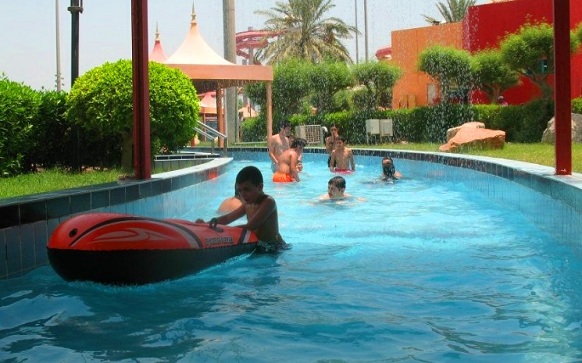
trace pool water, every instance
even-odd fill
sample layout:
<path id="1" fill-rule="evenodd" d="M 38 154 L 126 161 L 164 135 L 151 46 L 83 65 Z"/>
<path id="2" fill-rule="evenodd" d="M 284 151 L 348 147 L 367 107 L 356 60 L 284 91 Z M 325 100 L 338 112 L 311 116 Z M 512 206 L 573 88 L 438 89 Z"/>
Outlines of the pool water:
<path id="1" fill-rule="evenodd" d="M 241 256 L 192 276 L 173 281 L 137 287 L 114 287 L 84 282 L 66 283 L 48 267 L 41 268 L 20 279 L 0 282 L 0 361 L 55 362 L 451 362 L 576 362 L 582 360 L 582 259 L 515 209 L 499 205 L 477 193 L 462 181 L 444 181 L 407 175 L 405 164 L 396 160 L 397 170 L 403 171 L 406 178 L 393 184 L 376 182 L 380 172 L 380 161 L 359 165 L 355 174 L 345 176 L 350 200 L 338 203 L 322 202 L 317 199 L 327 192 L 327 182 L 332 175 L 326 168 L 324 158 L 306 158 L 301 183 L 273 185 L 267 161 L 236 161 L 228 174 L 196 187 L 219 191 L 213 203 L 192 206 L 190 218 L 211 218 L 221 201 L 232 194 L 235 176 L 239 168 L 251 164 L 258 166 L 265 176 L 265 191 L 277 200 L 281 233 L 292 248 L 280 254 Z"/>

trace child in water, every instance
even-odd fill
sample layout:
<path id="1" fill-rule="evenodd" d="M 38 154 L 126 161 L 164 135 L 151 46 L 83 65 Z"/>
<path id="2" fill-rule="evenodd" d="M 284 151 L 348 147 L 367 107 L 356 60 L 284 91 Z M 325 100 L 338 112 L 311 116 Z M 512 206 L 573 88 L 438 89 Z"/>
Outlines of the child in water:
<path id="1" fill-rule="evenodd" d="M 246 215 L 248 223 L 237 226 L 253 231 L 259 239 L 259 249 L 264 252 L 274 252 L 280 249 L 287 249 L 287 245 L 279 233 L 278 215 L 276 202 L 273 198 L 263 192 L 263 176 L 259 169 L 253 166 L 247 166 L 240 170 L 236 177 L 235 185 L 242 201 L 241 205 L 237 208 L 226 214 L 212 219 L 211 222 L 226 225 Z M 201 219 L 197 219 L 196 223 L 206 223 Z"/>

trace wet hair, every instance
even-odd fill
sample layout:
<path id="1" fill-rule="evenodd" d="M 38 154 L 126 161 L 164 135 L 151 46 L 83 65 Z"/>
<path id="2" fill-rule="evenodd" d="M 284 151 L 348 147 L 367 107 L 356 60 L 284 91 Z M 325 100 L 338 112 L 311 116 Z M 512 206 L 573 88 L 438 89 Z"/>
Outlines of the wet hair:
<path id="1" fill-rule="evenodd" d="M 346 187 L 346 179 L 340 176 L 334 176 L 328 181 L 328 185 L 334 184 L 338 189 L 345 189 Z"/>
<path id="2" fill-rule="evenodd" d="M 395 166 L 394 166 L 392 158 L 388 156 L 387 156 L 382 159 L 382 167 L 383 173 L 385 178 L 389 178 L 394 179 L 395 177 Z"/>
<path id="3" fill-rule="evenodd" d="M 338 141 L 336 140 L 338 140 L 343 142 L 344 144 L 347 143 L 347 140 L 344 136 L 340 136 L 334 140 Z"/>
<path id="4" fill-rule="evenodd" d="M 291 148 L 301 147 L 305 147 L 307 144 L 308 143 L 306 139 L 300 138 L 295 138 L 292 143 L 291 146 Z"/>
<path id="5" fill-rule="evenodd" d="M 261 172 L 257 167 L 253 166 L 247 166 L 240 170 L 236 177 L 236 184 L 240 184 L 248 181 L 252 183 L 253 185 L 257 186 L 263 183 L 263 176 Z"/>
<path id="6" fill-rule="evenodd" d="M 283 128 L 291 127 L 291 123 L 287 121 L 282 121 L 279 126 L 280 126 L 280 129 L 285 129 Z"/>

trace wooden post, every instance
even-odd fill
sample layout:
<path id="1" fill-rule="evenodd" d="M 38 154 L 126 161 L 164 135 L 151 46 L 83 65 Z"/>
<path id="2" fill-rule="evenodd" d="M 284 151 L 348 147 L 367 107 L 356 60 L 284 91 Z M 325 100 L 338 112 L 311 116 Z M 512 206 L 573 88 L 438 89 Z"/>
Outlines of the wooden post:
<path id="1" fill-rule="evenodd" d="M 149 109 L 149 87 L 148 64 L 148 36 L 147 38 L 148 27 L 147 0 L 132 0 L 131 4 L 132 14 L 132 59 L 133 81 L 133 154 L 134 176 L 138 179 L 151 179 L 151 174 L 150 126 Z"/>
<path id="2" fill-rule="evenodd" d="M 555 95 L 555 173 L 558 175 L 571 175 L 572 169 L 571 116 L 571 89 L 570 34 L 570 19 L 569 0 L 553 0 L 554 22 L 554 43 Z"/>

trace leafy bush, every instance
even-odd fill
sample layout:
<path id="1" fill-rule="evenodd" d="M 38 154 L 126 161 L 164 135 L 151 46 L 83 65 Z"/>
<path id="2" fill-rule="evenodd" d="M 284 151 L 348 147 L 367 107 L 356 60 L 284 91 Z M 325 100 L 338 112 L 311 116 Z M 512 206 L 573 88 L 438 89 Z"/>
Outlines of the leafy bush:
<path id="1" fill-rule="evenodd" d="M 29 151 L 26 156 L 29 165 L 34 167 L 41 166 L 44 168 L 51 168 L 58 165 L 67 168 L 69 168 L 75 165 L 76 146 L 75 133 L 64 117 L 66 109 L 66 99 L 67 95 L 65 92 L 49 91 L 41 91 L 40 95 L 41 102 L 38 113 L 33 121 L 33 132 L 31 136 L 30 142 L 33 146 Z"/>
<path id="2" fill-rule="evenodd" d="M 576 98 L 572 100 L 572 111 L 573 113 L 582 114 L 582 98 Z M 582 34 L 582 23 L 580 28 Z"/>
<path id="3" fill-rule="evenodd" d="M 122 169 L 131 169 L 133 109 L 132 66 L 131 60 L 121 60 L 114 63 L 106 63 L 89 71 L 77 79 L 71 90 L 68 99 L 67 120 L 81 127 L 82 132 L 91 136 L 93 140 L 99 140 L 104 147 L 99 148 L 99 154 L 105 155 L 122 151 Z M 188 142 L 194 134 L 193 128 L 199 118 L 199 101 L 194 87 L 188 77 L 180 71 L 155 62 L 149 62 L 150 128 L 152 155 L 158 152 L 162 144 L 170 150 L 175 150 Z"/>
<path id="4" fill-rule="evenodd" d="M 25 156 L 31 147 L 30 141 L 33 134 L 33 121 L 37 116 L 41 102 L 40 94 L 24 84 L 20 84 L 9 80 L 2 74 L 0 77 L 0 177 L 5 177 L 15 175 L 29 169 L 28 165 L 24 162 Z"/>

